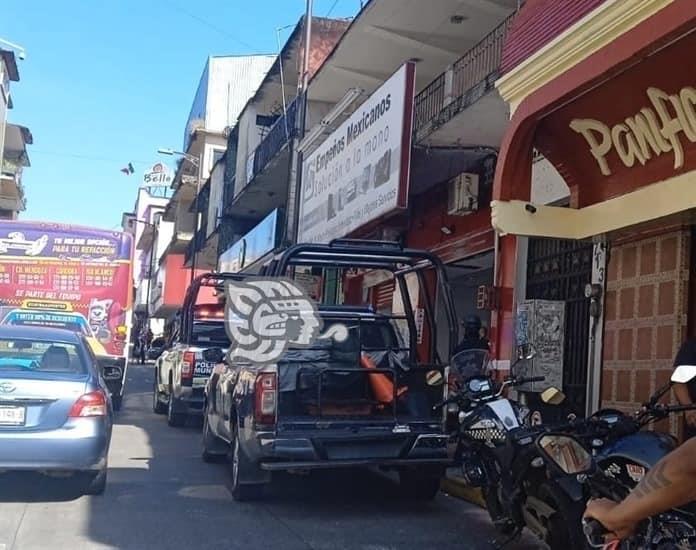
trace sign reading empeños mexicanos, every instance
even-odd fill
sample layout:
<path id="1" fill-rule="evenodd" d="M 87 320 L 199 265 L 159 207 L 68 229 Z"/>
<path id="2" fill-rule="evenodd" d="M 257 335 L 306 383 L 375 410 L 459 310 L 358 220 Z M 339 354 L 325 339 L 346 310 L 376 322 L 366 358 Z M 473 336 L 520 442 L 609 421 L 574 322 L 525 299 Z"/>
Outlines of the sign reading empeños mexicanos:
<path id="1" fill-rule="evenodd" d="M 363 226 L 400 208 L 405 208 L 407 204 L 412 125 L 415 65 L 407 62 L 376 91 L 315 151 L 304 160 L 298 238 L 299 242 L 325 242 L 342 237 Z"/>

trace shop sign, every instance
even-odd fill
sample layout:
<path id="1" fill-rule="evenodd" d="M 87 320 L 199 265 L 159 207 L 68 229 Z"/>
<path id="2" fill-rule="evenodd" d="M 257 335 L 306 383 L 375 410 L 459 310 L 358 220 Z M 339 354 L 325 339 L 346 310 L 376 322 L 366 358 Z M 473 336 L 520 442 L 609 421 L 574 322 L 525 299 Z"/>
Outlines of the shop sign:
<path id="1" fill-rule="evenodd" d="M 571 128 L 582 135 L 586 140 L 592 155 L 596 160 L 603 175 L 610 176 L 612 172 L 606 157 L 613 150 L 624 165 L 629 168 L 634 166 L 637 162 L 643 165 L 653 157 L 669 152 L 672 156 L 675 170 L 684 166 L 684 153 L 680 133 L 692 143 L 696 142 L 696 89 L 690 86 L 685 86 L 677 93 L 669 94 L 656 87 L 647 88 L 646 94 L 650 101 L 650 107 L 643 107 L 639 112 L 612 126 L 595 119 L 573 119 L 570 124 Z"/>
<path id="2" fill-rule="evenodd" d="M 248 266 L 276 248 L 277 235 L 279 224 L 279 210 L 277 209 L 270 213 L 267 217 L 245 235 L 244 240 L 246 243 L 246 250 L 244 260 L 244 267 Z"/>
<path id="3" fill-rule="evenodd" d="M 221 254 L 218 263 L 218 271 L 224 273 L 238 273 L 243 267 L 244 263 L 245 243 L 244 239 L 241 239 Z"/>
<path id="4" fill-rule="evenodd" d="M 220 272 L 234 273 L 238 272 L 254 263 L 268 253 L 275 249 L 277 242 L 279 225 L 280 211 L 277 209 L 272 212 L 242 238 L 225 251 L 219 258 L 218 267 Z"/>
<path id="5" fill-rule="evenodd" d="M 388 80 L 310 155 L 303 162 L 302 183 L 298 241 L 303 242 L 326 242 L 346 235 L 370 222 L 407 206 L 412 123 L 415 65 L 407 62 Z"/>
<path id="6" fill-rule="evenodd" d="M 170 187 L 172 180 L 172 176 L 171 172 L 167 166 L 161 163 L 156 163 L 147 171 L 143 174 L 143 187 Z"/>
<path id="7" fill-rule="evenodd" d="M 551 112 L 539 121 L 535 138 L 535 146 L 555 167 L 571 189 L 575 188 L 576 206 L 580 207 L 600 202 L 696 169 L 696 55 L 696 33 L 692 33 L 649 55 L 644 56 L 630 67 L 610 77 Z"/>

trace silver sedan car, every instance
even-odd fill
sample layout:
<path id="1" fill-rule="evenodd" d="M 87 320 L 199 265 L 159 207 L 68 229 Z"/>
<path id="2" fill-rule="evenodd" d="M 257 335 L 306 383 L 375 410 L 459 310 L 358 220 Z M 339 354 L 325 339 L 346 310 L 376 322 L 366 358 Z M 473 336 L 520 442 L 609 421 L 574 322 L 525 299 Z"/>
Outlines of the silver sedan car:
<path id="1" fill-rule="evenodd" d="M 112 432 L 113 414 L 108 392 L 98 370 L 97 362 L 83 336 L 66 330 L 41 327 L 28 327 L 0 326 L 0 471 L 31 470 L 62 476 L 71 473 L 70 479 L 80 484 L 81 490 L 87 494 L 100 494 L 104 492 L 107 475 L 107 456 Z"/>

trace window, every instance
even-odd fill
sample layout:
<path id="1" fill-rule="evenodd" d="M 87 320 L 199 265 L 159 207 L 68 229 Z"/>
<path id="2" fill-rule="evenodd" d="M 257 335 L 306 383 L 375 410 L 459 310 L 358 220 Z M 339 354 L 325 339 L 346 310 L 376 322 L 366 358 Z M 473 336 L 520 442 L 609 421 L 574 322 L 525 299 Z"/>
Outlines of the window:
<path id="1" fill-rule="evenodd" d="M 0 339 L 0 372 L 11 371 L 25 371 L 82 374 L 86 372 L 84 361 L 76 345 L 62 342 L 42 341 L 27 339 Z"/>
<path id="2" fill-rule="evenodd" d="M 225 347 L 229 346 L 229 340 L 226 332 L 224 323 L 220 322 L 194 322 L 193 329 L 193 343 L 203 346 L 220 346 Z"/>

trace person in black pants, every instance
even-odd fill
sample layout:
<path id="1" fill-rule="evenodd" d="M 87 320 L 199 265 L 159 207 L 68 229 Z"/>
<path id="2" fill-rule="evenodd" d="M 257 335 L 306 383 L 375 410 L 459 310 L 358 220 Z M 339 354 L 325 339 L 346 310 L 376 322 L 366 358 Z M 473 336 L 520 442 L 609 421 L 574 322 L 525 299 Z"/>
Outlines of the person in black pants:
<path id="1" fill-rule="evenodd" d="M 675 358 L 674 367 L 681 365 L 696 365 L 696 338 L 690 338 L 682 344 Z M 685 384 L 674 384 L 674 393 L 680 405 L 690 405 L 696 403 L 696 378 Z M 696 436 L 696 410 L 685 411 L 685 429 L 684 434 L 686 440 Z"/>

